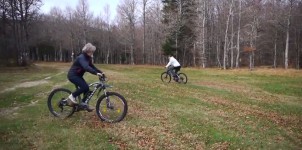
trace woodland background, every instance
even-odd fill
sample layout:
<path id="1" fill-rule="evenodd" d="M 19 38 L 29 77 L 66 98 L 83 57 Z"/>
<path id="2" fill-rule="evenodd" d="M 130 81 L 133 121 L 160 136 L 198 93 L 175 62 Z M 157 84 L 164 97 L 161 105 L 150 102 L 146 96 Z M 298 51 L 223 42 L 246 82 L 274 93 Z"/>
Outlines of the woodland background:
<path id="1" fill-rule="evenodd" d="M 41 0 L 0 0 L 0 66 L 28 65 L 35 61 L 69 62 L 73 60 L 85 43 L 92 42 L 97 48 L 94 58 L 95 63 L 116 64 L 139 64 L 162 65 L 167 63 L 167 54 L 173 54 L 183 66 L 206 67 L 219 67 L 223 69 L 245 67 L 252 69 L 256 66 L 291 68 L 299 69 L 302 65 L 302 0 L 121 0 L 117 10 L 117 17 L 112 21 L 108 5 L 99 15 L 95 16 L 90 12 L 87 0 L 79 0 L 76 9 L 68 8 L 63 10 L 53 7 L 49 14 L 42 14 L 38 11 L 43 4 Z"/>

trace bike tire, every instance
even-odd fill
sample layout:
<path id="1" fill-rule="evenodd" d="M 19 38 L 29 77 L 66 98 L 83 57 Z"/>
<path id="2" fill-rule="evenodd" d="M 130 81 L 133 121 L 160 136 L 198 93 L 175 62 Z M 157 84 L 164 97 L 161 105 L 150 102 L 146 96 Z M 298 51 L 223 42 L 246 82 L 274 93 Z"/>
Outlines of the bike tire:
<path id="1" fill-rule="evenodd" d="M 75 107 L 65 106 L 60 105 L 61 101 L 66 100 L 71 93 L 71 91 L 67 89 L 63 88 L 59 88 L 55 89 L 49 94 L 47 103 L 48 105 L 49 111 L 56 117 L 62 118 L 66 118 L 72 116 L 75 111 Z"/>
<path id="2" fill-rule="evenodd" d="M 171 75 L 166 72 L 164 72 L 161 74 L 161 78 L 162 82 L 166 83 L 170 83 L 171 81 Z"/>
<path id="3" fill-rule="evenodd" d="M 105 94 L 100 97 L 99 98 L 96 105 L 96 112 L 98 116 L 101 120 L 102 121 L 110 123 L 116 123 L 122 121 L 125 117 L 127 113 L 128 107 L 127 102 L 123 96 L 115 92 L 107 92 L 105 96 Z M 106 99 L 109 98 L 111 106 L 113 106 L 113 108 L 110 108 L 107 104 Z"/>
<path id="4" fill-rule="evenodd" d="M 184 73 L 180 73 L 178 74 L 179 78 L 178 82 L 184 84 L 186 84 L 188 80 L 187 75 Z"/>

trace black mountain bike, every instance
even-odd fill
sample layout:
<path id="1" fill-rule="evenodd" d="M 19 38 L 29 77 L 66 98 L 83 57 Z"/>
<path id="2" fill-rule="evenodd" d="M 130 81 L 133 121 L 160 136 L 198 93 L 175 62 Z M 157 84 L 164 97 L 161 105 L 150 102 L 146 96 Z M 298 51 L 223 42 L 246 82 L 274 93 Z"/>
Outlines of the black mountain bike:
<path id="1" fill-rule="evenodd" d="M 106 88 L 113 87 L 105 83 L 107 79 L 103 76 L 99 76 L 99 81 L 90 84 L 89 86 L 91 90 L 84 95 L 85 102 L 88 104 L 96 92 L 98 91 L 97 95 L 98 99 L 96 103 L 96 112 L 98 116 L 101 120 L 106 122 L 113 123 L 118 122 L 123 120 L 127 113 L 128 105 L 127 107 L 127 102 L 123 96 L 115 92 L 107 92 Z M 79 103 L 73 106 L 68 106 L 67 103 L 68 96 L 71 94 L 71 90 L 64 88 L 59 88 L 52 90 L 48 98 L 48 106 L 49 110 L 53 115 L 57 117 L 64 118 L 72 116 L 74 112 L 77 112 L 85 109 L 81 107 L 80 102 L 82 101 L 81 96 L 75 97 Z M 103 94 L 99 97 L 99 93 L 103 90 Z"/>
<path id="2" fill-rule="evenodd" d="M 188 80 L 187 75 L 184 73 L 177 73 L 175 78 L 174 76 L 173 78 L 173 74 L 172 71 L 174 71 L 170 69 L 166 69 L 168 70 L 164 72 L 161 75 L 161 80 L 166 83 L 170 83 L 171 82 L 171 78 L 172 79 L 176 82 L 184 84 L 186 84 Z"/>

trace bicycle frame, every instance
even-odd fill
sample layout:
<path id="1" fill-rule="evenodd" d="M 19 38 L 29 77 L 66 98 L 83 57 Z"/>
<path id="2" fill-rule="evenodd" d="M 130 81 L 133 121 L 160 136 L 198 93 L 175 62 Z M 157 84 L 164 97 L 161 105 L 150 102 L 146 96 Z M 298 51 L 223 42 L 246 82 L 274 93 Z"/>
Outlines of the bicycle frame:
<path id="1" fill-rule="evenodd" d="M 89 84 L 89 87 L 94 87 L 94 88 L 88 96 L 87 94 L 87 97 L 85 99 L 85 103 L 87 103 L 88 105 L 88 103 L 94 95 L 99 88 L 99 91 L 97 95 L 98 97 L 99 95 L 99 94 L 103 89 L 105 97 L 107 95 L 107 91 L 106 89 L 107 87 L 111 88 L 112 86 L 105 84 L 104 81 L 101 81 L 105 79 L 100 79 L 100 81 L 98 82 L 96 82 Z"/>
<path id="2" fill-rule="evenodd" d="M 169 69 L 168 67 L 167 72 L 172 78 L 173 76 L 173 71 L 177 77 L 178 79 L 179 77 L 178 73 L 176 73 L 173 69 Z"/>
<path id="3" fill-rule="evenodd" d="M 127 113 L 128 107 L 127 102 L 123 96 L 116 92 L 107 91 L 107 88 L 113 87 L 107 84 L 104 76 L 100 76 L 98 82 L 94 82 L 88 85 L 89 87 L 89 92 L 77 96 L 76 100 L 79 102 L 84 101 L 87 105 L 82 105 L 82 103 L 77 104 L 73 105 L 69 104 L 67 96 L 72 93 L 69 89 L 65 88 L 57 88 L 53 90 L 48 97 L 47 104 L 49 110 L 54 116 L 59 117 L 65 117 L 63 118 L 70 117 L 75 112 L 80 112 L 78 111 L 86 110 L 90 112 L 87 108 L 89 102 L 95 98 L 91 98 L 97 93 L 97 100 L 95 105 L 96 113 L 101 120 L 112 123 L 117 122 L 123 120 Z M 101 90 L 105 93 L 100 94 Z M 84 95 L 83 99 L 80 98 Z"/>

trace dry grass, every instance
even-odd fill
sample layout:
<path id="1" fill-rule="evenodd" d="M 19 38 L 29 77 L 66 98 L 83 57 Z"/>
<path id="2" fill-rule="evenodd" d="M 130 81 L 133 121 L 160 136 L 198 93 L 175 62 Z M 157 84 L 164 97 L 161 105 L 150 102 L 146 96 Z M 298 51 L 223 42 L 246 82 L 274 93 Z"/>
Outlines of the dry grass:
<path id="1" fill-rule="evenodd" d="M 245 69 L 223 70 L 211 69 L 184 68 L 180 71 L 187 73 L 189 80 L 188 84 L 182 85 L 176 83 L 164 84 L 160 81 L 160 73 L 164 71 L 163 67 L 142 65 L 137 66 L 117 65 L 99 65 L 109 78 L 108 83 L 114 85 L 113 91 L 119 92 L 127 99 L 129 107 L 128 113 L 124 121 L 116 124 L 101 123 L 94 113 L 81 112 L 66 120 L 59 120 L 52 117 L 45 106 L 46 93 L 56 85 L 61 86 L 66 84 L 66 73 L 58 74 L 67 70 L 70 64 L 66 63 L 38 63 L 39 68 L 43 77 L 51 76 L 45 84 L 38 84 L 34 87 L 18 87 L 27 90 L 22 94 L 11 91 L 0 94 L 1 98 L 14 94 L 20 98 L 29 95 L 36 95 L 29 98 L 27 103 L 17 109 L 7 108 L 1 110 L 9 113 L 18 113 L 12 116 L 0 116 L 3 122 L 0 126 L 1 140 L 0 144 L 6 148 L 8 144 L 15 144 L 32 149 L 43 149 L 43 145 L 49 149 L 69 149 L 80 148 L 84 145 L 91 149 L 97 149 L 101 147 L 105 149 L 236 149 L 299 149 L 302 145 L 302 130 L 301 126 L 302 120 L 302 100 L 298 93 L 292 92 L 291 90 L 298 91 L 302 89 L 302 72 L 297 70 L 269 69 L 258 68 L 252 71 Z M 279 87 L 288 86 L 293 87 L 282 93 L 278 93 L 271 89 L 267 90 L 267 86 L 271 87 L 271 83 Z M 88 82 L 92 82 L 96 80 L 95 76 L 87 75 Z M 35 75 L 31 75 L 32 82 L 42 80 Z M 57 72 L 50 72 L 42 68 L 57 68 Z M 19 81 L 6 81 L 6 85 L 12 85 Z M 77 145 L 71 145 L 73 140 L 77 141 Z M 21 144 L 13 140 L 21 139 Z M 38 88 L 41 94 L 35 94 Z M 25 82 L 20 77 L 15 78 Z M 45 143 L 52 139 L 51 143 Z"/>

